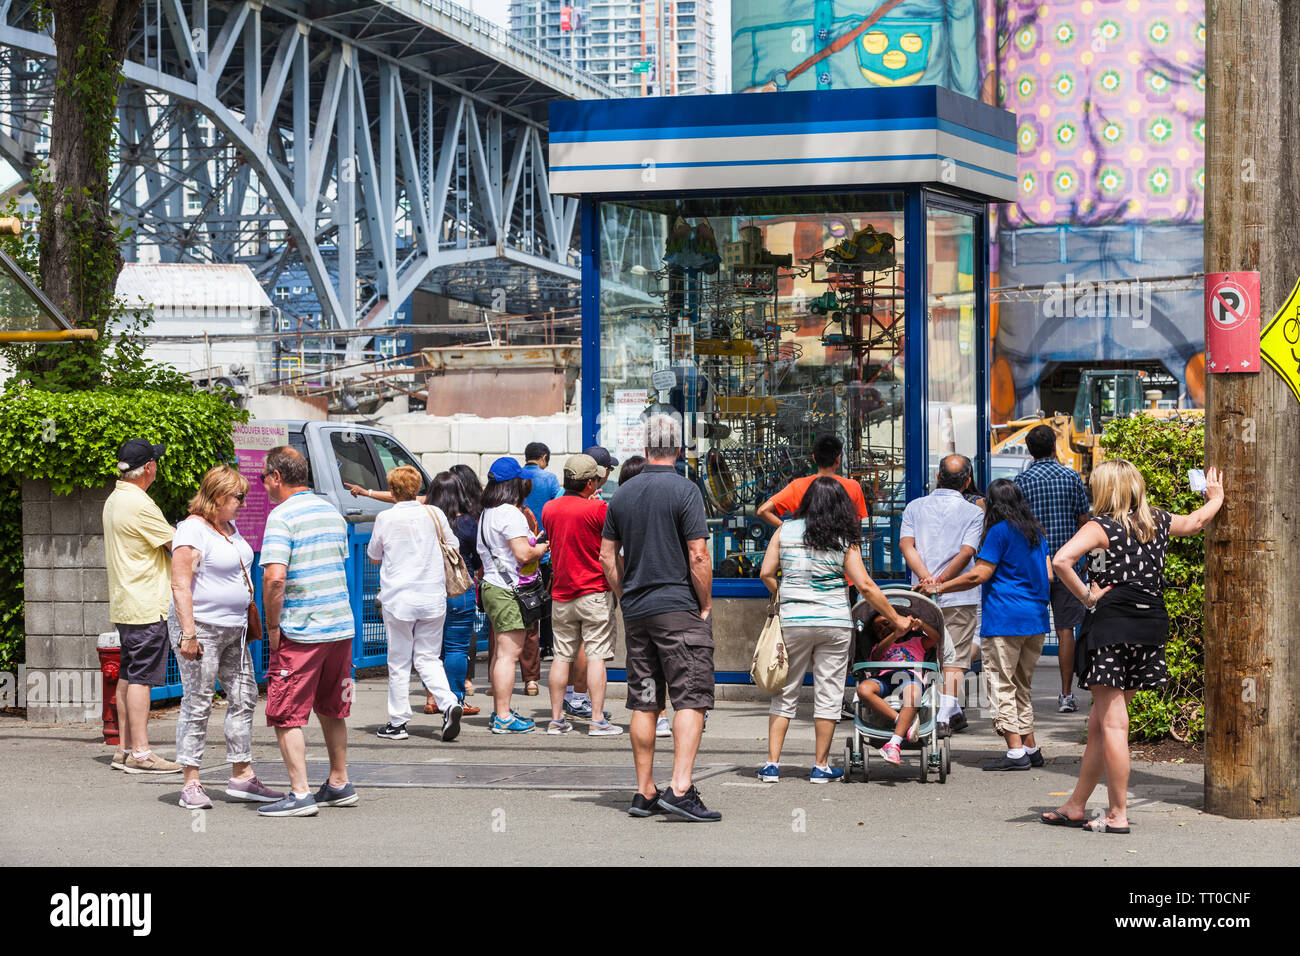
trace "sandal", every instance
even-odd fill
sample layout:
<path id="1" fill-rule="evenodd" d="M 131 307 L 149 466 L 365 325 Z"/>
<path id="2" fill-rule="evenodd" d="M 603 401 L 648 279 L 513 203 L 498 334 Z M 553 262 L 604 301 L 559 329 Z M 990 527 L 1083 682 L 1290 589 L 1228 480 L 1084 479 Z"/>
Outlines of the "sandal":
<path id="1" fill-rule="evenodd" d="M 1086 821 L 1082 818 L 1077 820 L 1069 818 L 1059 807 L 1057 810 L 1049 811 L 1040 815 L 1040 822 L 1047 825 L 1058 826 L 1066 826 L 1076 828 L 1083 828 Z"/>
<path id="2" fill-rule="evenodd" d="M 1082 824 L 1081 829 L 1091 833 L 1102 834 L 1114 833 L 1117 834 L 1129 834 L 1131 830 L 1130 826 L 1119 827 L 1109 826 L 1103 819 L 1100 826 L 1092 826 L 1091 824 L 1097 821 L 1089 821 Z"/>

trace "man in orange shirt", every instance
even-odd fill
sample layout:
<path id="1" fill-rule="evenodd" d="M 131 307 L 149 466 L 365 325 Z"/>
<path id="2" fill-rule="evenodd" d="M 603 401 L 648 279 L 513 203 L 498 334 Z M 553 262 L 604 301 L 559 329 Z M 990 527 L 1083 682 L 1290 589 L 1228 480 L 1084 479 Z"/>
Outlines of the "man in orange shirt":
<path id="1" fill-rule="evenodd" d="M 860 521 L 867 520 L 868 514 L 865 499 L 859 484 L 838 474 L 841 465 L 843 444 L 835 435 L 822 435 L 815 440 L 813 447 L 813 458 L 818 470 L 816 474 L 794 480 L 760 506 L 757 512 L 758 517 L 774 527 L 781 527 L 782 516 L 794 513 L 799 507 L 807 489 L 816 478 L 825 476 L 834 478 L 843 485 L 855 507 Z"/>

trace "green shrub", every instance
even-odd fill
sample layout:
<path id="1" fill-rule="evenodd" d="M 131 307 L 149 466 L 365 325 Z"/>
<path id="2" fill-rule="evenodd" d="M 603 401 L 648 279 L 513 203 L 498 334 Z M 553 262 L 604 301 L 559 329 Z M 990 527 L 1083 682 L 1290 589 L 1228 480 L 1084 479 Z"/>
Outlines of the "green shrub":
<path id="1" fill-rule="evenodd" d="M 1203 619 L 1205 547 L 1203 534 L 1190 537 L 1171 539 L 1165 570 L 1165 601 L 1170 620 L 1169 637 L 1165 652 L 1171 681 L 1163 690 L 1137 692 L 1130 706 L 1130 736 L 1139 739 L 1160 739 L 1170 736 L 1189 743 L 1201 739 L 1204 729 L 1204 694 Z M 1203 498 L 1189 489 L 1187 470 L 1204 466 L 1204 419 L 1199 417 L 1164 419 L 1135 417 L 1115 420 L 1108 425 L 1100 441 L 1109 458 L 1125 458 L 1142 472 L 1151 506 L 1175 513 L 1189 513 L 1202 505 Z"/>
<path id="2" fill-rule="evenodd" d="M 139 436 L 167 446 L 150 493 L 170 521 L 180 520 L 205 471 L 218 462 L 234 463 L 232 426 L 248 418 L 217 395 L 189 390 L 173 393 L 142 389 L 101 389 L 93 391 L 51 392 L 16 384 L 0 395 L 0 670 L 11 670 L 23 660 L 23 566 L 21 516 L 21 479 L 47 480 L 55 493 L 65 495 L 81 489 L 105 485 L 116 472 L 117 450 L 126 439 Z"/>

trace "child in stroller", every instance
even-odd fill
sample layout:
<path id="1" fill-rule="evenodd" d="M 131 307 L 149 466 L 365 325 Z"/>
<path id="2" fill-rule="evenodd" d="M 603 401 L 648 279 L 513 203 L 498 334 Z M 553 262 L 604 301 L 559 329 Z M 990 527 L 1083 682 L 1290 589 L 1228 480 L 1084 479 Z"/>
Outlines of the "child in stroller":
<path id="1" fill-rule="evenodd" d="M 897 669 L 873 670 L 862 678 L 857 688 L 858 697 L 873 712 L 887 719 L 894 718 L 894 734 L 880 749 L 883 759 L 894 765 L 901 765 L 901 743 L 905 736 L 910 743 L 916 740 L 919 723 L 918 710 L 924 688 L 920 671 L 902 666 Z M 925 661 L 928 652 L 939 643 L 940 637 L 932 627 L 914 618 L 915 626 L 903 638 L 895 639 L 889 622 L 877 613 L 869 622 L 877 640 L 869 659 L 873 662 L 896 662 L 904 664 Z M 902 705 L 896 715 L 888 700 L 895 688 L 900 694 Z"/>
<path id="2" fill-rule="evenodd" d="M 941 738 L 937 719 L 941 652 L 944 639 L 943 613 L 934 601 L 905 587 L 885 587 L 881 591 L 899 614 L 912 620 L 909 632 L 897 638 L 878 613 L 865 602 L 859 602 L 851 611 L 857 636 L 852 671 L 858 683 L 852 734 L 846 741 L 844 782 L 851 782 L 854 770 L 861 768 L 864 780 L 869 779 L 870 745 L 881 745 L 880 754 L 888 763 L 900 765 L 902 749 L 920 748 L 919 777 L 924 784 L 931 769 L 936 770 L 940 783 L 945 783 L 950 767 L 950 744 L 946 737 Z"/>

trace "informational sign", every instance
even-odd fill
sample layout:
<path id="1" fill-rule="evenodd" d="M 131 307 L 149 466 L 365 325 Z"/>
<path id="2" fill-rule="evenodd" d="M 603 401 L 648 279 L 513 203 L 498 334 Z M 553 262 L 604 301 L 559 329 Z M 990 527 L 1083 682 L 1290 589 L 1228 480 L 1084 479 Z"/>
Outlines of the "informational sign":
<path id="1" fill-rule="evenodd" d="M 1209 373 L 1260 372 L 1260 281 L 1258 272 L 1207 273 L 1205 304 L 1206 368 Z"/>
<path id="2" fill-rule="evenodd" d="M 236 518 L 236 524 L 241 534 L 255 552 L 260 551 L 267 517 L 273 506 L 260 479 L 269 449 L 288 444 L 288 429 L 286 425 L 249 423 L 234 425 L 233 436 L 239 471 L 249 482 L 249 490 L 246 496 L 245 505 Z"/>
<path id="3" fill-rule="evenodd" d="M 1300 281 L 1298 281 L 1286 301 L 1261 333 L 1260 348 L 1263 358 L 1288 384 L 1296 398 L 1300 401 Z"/>
<path id="4" fill-rule="evenodd" d="M 634 73 L 639 74 L 648 73 L 652 66 L 651 61 L 645 60 L 647 61 L 636 61 L 632 63 L 631 70 Z"/>
<path id="5" fill-rule="evenodd" d="M 677 383 L 677 373 L 672 369 L 659 369 L 652 374 L 652 384 L 655 389 L 660 390 L 672 389 Z"/>
<path id="6" fill-rule="evenodd" d="M 614 457 L 621 462 L 631 456 L 644 454 L 645 444 L 645 431 L 641 416 L 648 403 L 648 389 L 622 389 L 614 391 Z"/>
<path id="7" fill-rule="evenodd" d="M 560 26 L 561 30 L 567 32 L 571 30 L 571 21 L 572 9 L 570 5 L 561 6 L 561 15 Z"/>

